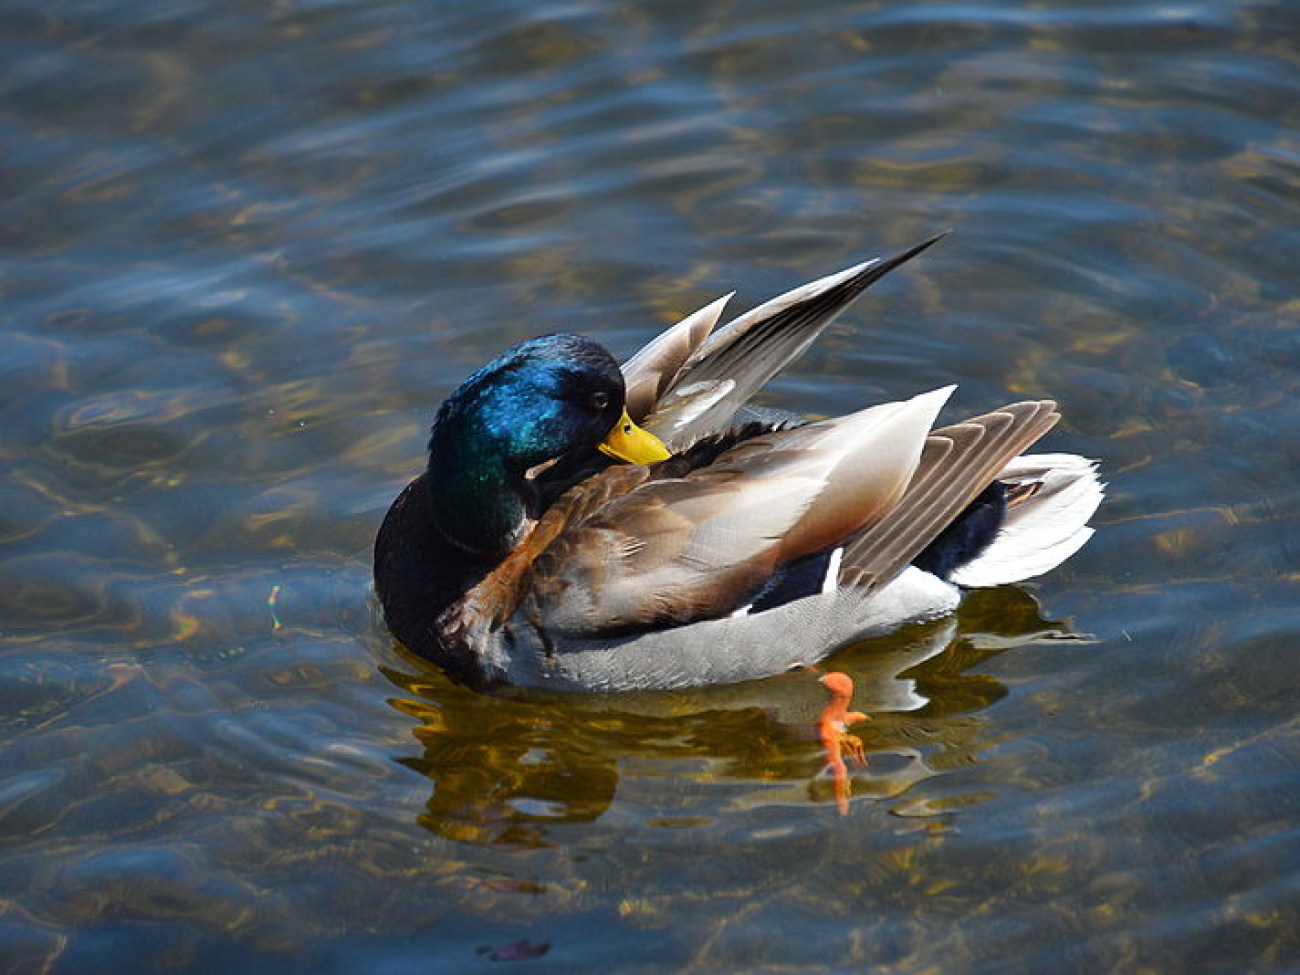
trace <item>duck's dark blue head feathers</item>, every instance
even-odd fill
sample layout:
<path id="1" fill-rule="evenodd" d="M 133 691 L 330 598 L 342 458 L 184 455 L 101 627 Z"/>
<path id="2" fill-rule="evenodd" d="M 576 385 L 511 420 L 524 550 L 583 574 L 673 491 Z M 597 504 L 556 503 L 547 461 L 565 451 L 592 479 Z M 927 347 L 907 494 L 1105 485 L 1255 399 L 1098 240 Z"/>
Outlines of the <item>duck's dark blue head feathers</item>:
<path id="1" fill-rule="evenodd" d="M 601 345 L 583 336 L 560 333 L 543 336 L 521 343 L 473 374 L 443 403 L 434 422 L 430 440 L 429 480 L 437 519 L 444 533 L 463 547 L 486 555 L 510 549 L 523 520 L 528 496 L 527 471 L 576 450 L 594 448 L 617 423 L 624 409 L 625 387 L 618 364 Z"/>
<path id="2" fill-rule="evenodd" d="M 592 446 L 601 440 L 618 419 L 624 404 L 624 382 L 617 363 L 601 345 L 583 336 L 560 333 L 539 337 L 519 344 L 469 377 L 441 406 L 433 427 L 429 450 L 434 451 L 472 436 L 476 450 L 496 454 L 508 466 L 522 470 L 562 455 L 577 446 Z"/>

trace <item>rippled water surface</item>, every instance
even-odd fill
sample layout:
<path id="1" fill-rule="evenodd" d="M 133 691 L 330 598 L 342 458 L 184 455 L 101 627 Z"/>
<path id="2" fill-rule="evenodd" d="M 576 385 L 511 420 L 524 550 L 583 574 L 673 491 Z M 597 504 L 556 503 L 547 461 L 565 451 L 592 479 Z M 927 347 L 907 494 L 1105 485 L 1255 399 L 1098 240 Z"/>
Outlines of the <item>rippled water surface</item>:
<path id="1" fill-rule="evenodd" d="M 7 972 L 477 972 L 508 962 L 523 971 L 1281 972 L 1300 964 L 1300 497 L 1295 466 L 1300 435 L 1300 11 L 1294 3 L 730 3 L 94 2 L 11 0 L 0 9 L 0 290 L 3 294 L 0 568 L 0 970 Z M 1033 586 L 977 593 L 955 617 L 848 650 L 835 663 L 858 679 L 870 767 L 855 778 L 848 816 L 839 817 L 812 728 L 822 691 L 803 674 L 732 688 L 639 698 L 502 701 L 475 696 L 392 647 L 369 603 L 369 546 L 387 503 L 418 468 L 431 411 L 460 378 L 514 340 L 561 326 L 594 334 L 624 357 L 673 319 L 734 288 L 737 307 L 947 228 L 951 237 L 881 284 L 764 397 L 768 404 L 823 415 L 959 380 L 952 416 L 1028 396 L 1057 396 L 1067 417 L 1047 446 L 1100 458 L 1112 489 L 1088 548 Z"/>

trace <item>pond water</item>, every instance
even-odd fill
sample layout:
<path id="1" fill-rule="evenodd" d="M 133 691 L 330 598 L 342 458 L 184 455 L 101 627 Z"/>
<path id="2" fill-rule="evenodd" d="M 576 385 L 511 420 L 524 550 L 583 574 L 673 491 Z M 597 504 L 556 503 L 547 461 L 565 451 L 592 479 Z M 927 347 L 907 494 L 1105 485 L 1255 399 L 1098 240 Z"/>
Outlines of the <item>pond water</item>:
<path id="1" fill-rule="evenodd" d="M 1295 468 L 1300 434 L 1300 7 L 1280 0 L 1243 3 L 479 3 L 11 0 L 0 9 L 0 241 L 3 318 L 0 544 L 0 969 L 6 972 L 475 972 L 513 965 L 521 971 L 1279 972 L 1300 966 L 1300 495 Z M 960 381 L 947 419 L 1025 397 L 1058 397 L 1066 419 L 1045 445 L 1100 459 L 1111 490 L 1084 552 L 1032 585 L 977 593 L 954 618 L 851 648 L 833 660 L 858 681 L 869 762 L 840 817 L 812 727 L 822 690 L 805 675 L 667 696 L 500 701 L 474 695 L 391 645 L 370 602 L 369 549 L 386 505 L 419 467 L 431 412 L 462 377 L 513 341 L 559 327 L 593 334 L 624 357 L 677 317 L 734 288 L 736 308 L 948 228 L 947 240 L 880 284 L 763 397 L 766 404 L 821 415 Z"/>

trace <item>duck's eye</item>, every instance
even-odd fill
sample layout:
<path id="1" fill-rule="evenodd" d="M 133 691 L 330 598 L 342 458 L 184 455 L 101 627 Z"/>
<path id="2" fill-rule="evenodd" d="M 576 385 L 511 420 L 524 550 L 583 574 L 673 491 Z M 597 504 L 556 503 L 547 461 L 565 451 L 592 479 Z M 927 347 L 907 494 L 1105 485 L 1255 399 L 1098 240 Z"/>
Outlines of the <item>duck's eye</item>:
<path id="1" fill-rule="evenodd" d="M 608 393 L 601 391 L 594 392 L 590 399 L 591 406 L 602 411 L 608 407 L 611 401 Z"/>

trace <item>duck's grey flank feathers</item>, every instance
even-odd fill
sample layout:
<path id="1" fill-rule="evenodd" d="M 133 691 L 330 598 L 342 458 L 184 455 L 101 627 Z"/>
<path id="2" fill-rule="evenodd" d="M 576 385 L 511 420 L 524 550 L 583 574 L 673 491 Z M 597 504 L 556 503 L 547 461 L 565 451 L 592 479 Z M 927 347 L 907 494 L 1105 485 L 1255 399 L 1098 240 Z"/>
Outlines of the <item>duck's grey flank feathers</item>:
<path id="1" fill-rule="evenodd" d="M 813 663 L 850 640 L 877 636 L 910 621 L 932 619 L 954 610 L 961 599 L 958 588 L 918 569 L 909 569 L 869 599 L 856 590 L 843 589 L 800 599 L 759 614 L 702 621 L 685 628 L 655 630 L 620 638 L 566 640 L 561 651 L 550 657 L 538 646 L 536 630 L 517 627 L 515 643 L 494 640 L 486 647 L 485 662 L 513 684 L 559 690 L 605 691 L 660 690 L 737 682 L 773 676 L 800 664 Z"/>
<path id="2" fill-rule="evenodd" d="M 674 357 L 660 350 L 652 357 L 639 354 L 622 367 L 629 387 L 637 390 L 637 406 L 642 406 L 642 389 L 657 388 L 663 390 L 653 412 L 645 416 L 645 426 L 676 451 L 698 438 L 716 432 L 730 422 L 735 412 L 773 376 L 804 352 L 831 322 L 874 282 L 936 243 L 943 235 L 937 235 L 893 257 L 868 261 L 804 285 L 761 304 L 709 335 L 689 356 L 670 383 L 662 382 Z M 677 353 L 700 334 L 699 320 L 716 319 L 722 308 L 717 301 L 670 329 L 653 344 L 663 341 Z M 696 409 L 687 423 L 675 415 L 672 423 L 665 423 L 661 415 L 672 412 L 681 395 L 698 397 L 722 381 L 731 385 L 703 409 Z"/>

